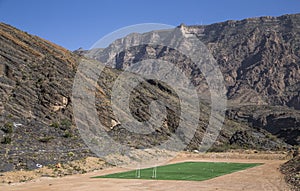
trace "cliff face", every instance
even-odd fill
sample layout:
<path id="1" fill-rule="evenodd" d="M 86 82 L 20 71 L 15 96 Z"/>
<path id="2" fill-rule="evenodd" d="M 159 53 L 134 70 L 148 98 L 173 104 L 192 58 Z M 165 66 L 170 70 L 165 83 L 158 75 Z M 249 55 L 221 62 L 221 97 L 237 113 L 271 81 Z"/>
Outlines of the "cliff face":
<path id="1" fill-rule="evenodd" d="M 283 138 L 289 143 L 295 145 L 299 145 L 300 137 L 300 126 L 299 122 L 300 118 L 299 112 L 300 104 L 300 13 L 293 15 L 286 15 L 278 17 L 267 17 L 247 19 L 240 21 L 229 21 L 222 23 L 205 26 L 204 35 L 199 37 L 209 48 L 219 64 L 223 73 L 228 90 L 227 94 L 230 104 L 233 108 L 232 111 L 239 111 L 248 117 L 248 120 L 251 126 L 265 129 L 275 135 Z M 252 109 L 242 105 L 251 105 Z"/>
<path id="2" fill-rule="evenodd" d="M 240 21 L 229 21 L 222 23 L 210 25 L 205 27 L 204 34 L 200 38 L 210 49 L 222 69 L 228 88 L 228 97 L 235 103 L 279 105 L 300 109 L 299 94 L 300 67 L 299 63 L 300 55 L 300 14 L 294 15 L 287 15 L 279 17 L 267 17 L 247 19 Z"/>
<path id="3" fill-rule="evenodd" d="M 299 122 L 300 94 L 300 14 L 286 15 L 279 17 L 266 17 L 246 19 L 241 21 L 230 21 L 204 26 L 187 26 L 181 25 L 179 28 L 186 34 L 195 34 L 207 47 L 216 60 L 223 75 L 227 91 L 228 105 L 228 117 L 233 116 L 233 113 L 240 110 L 246 116 L 250 126 L 264 129 L 280 137 L 287 137 L 288 142 L 294 144 L 299 144 L 300 138 Z M 162 31 L 154 31 L 143 35 L 135 34 L 128 35 L 122 39 L 118 39 L 105 49 L 95 49 L 88 52 L 89 57 L 105 62 L 111 59 L 116 55 L 116 64 L 107 63 L 112 67 L 122 69 L 125 67 L 147 59 L 158 59 L 168 61 L 173 63 L 181 69 L 185 74 L 191 78 L 193 83 L 205 97 L 209 97 L 209 90 L 202 73 L 187 57 L 177 52 L 173 48 L 147 45 L 141 45 L 137 47 L 132 47 L 120 53 L 116 52 L 121 46 L 125 47 L 128 43 L 137 44 L 142 41 L 141 38 L 155 39 Z M 253 108 L 245 112 L 244 106 L 250 106 Z M 268 107 L 272 107 L 272 109 L 265 109 Z"/>
<path id="4" fill-rule="evenodd" d="M 227 89 L 227 95 L 229 100 L 236 105 L 252 105 L 277 105 L 286 106 L 300 110 L 300 101 L 299 97 L 300 87 L 299 80 L 300 82 L 300 14 L 294 15 L 286 15 L 279 17 L 266 17 L 246 19 L 241 21 L 230 21 L 204 26 L 179 26 L 185 34 L 195 34 L 207 47 L 216 60 L 223 74 Z M 201 72 L 197 72 L 190 61 L 184 56 L 169 48 L 163 47 L 153 47 L 146 45 L 129 49 L 117 55 L 117 62 L 113 67 L 121 69 L 125 65 L 147 59 L 160 59 L 174 62 L 185 71 L 189 71 L 196 84 L 200 86 L 202 77 Z M 105 62 L 115 56 L 117 49 L 121 46 L 125 46 L 129 43 L 137 44 L 141 39 L 140 34 L 132 34 L 124 38 L 117 40 L 106 49 L 91 50 L 89 56 L 103 62 Z M 143 36 L 150 39 L 155 39 L 157 34 L 161 31 L 153 31 Z"/>

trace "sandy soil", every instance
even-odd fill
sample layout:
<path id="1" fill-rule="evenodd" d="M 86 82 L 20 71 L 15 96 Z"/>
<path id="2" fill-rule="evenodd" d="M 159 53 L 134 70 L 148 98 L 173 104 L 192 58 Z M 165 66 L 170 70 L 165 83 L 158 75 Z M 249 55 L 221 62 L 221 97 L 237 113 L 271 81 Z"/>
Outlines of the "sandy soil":
<path id="1" fill-rule="evenodd" d="M 216 162 L 223 161 L 228 162 L 263 163 L 263 165 L 208 180 L 204 181 L 169 181 L 147 180 L 135 180 L 113 179 L 91 179 L 92 176 L 102 175 L 126 170 L 127 169 L 115 168 L 110 168 L 80 175 L 75 175 L 57 178 L 42 177 L 25 183 L 3 184 L 0 185 L 0 190 L 13 191 L 38 191 L 43 190 L 48 191 L 52 190 L 59 191 L 84 191 L 82 190 L 97 191 L 101 190 L 110 191 L 129 191 L 133 190 L 140 191 L 173 191 L 202 190 L 209 191 L 213 190 L 232 191 L 237 191 L 241 190 L 252 191 L 262 190 L 271 191 L 286 191 L 290 190 L 286 184 L 282 175 L 278 169 L 280 165 L 286 161 L 284 160 L 272 159 L 278 157 L 264 155 L 264 157 L 252 157 L 241 155 L 239 160 L 237 157 L 230 157 L 230 155 L 226 155 L 226 158 L 221 158 L 217 155 L 209 155 L 205 157 L 195 154 L 181 154 L 175 159 L 169 162 L 174 163 L 184 161 L 211 161 Z M 269 158 L 267 160 L 263 158 Z"/>

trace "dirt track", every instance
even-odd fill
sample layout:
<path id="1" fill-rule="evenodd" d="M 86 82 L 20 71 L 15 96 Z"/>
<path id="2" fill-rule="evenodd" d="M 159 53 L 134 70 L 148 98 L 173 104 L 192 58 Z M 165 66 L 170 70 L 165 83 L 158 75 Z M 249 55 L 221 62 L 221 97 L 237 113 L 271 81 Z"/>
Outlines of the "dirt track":
<path id="1" fill-rule="evenodd" d="M 67 191 L 71 190 L 74 191 L 84 191 L 82 190 L 97 191 L 101 190 L 108 191 L 129 191 L 133 190 L 140 191 L 170 191 L 205 190 L 209 191 L 213 190 L 232 191 L 244 190 L 251 191 L 263 190 L 270 191 L 285 191 L 289 189 L 284 181 L 283 176 L 278 170 L 280 164 L 284 163 L 284 160 L 270 160 L 248 159 L 202 159 L 189 156 L 180 156 L 180 157 L 170 162 L 172 163 L 182 161 L 215 161 L 240 162 L 263 163 L 263 165 L 241 171 L 204 181 L 168 181 L 146 180 L 135 180 L 113 179 L 92 179 L 89 177 L 100 175 L 107 174 L 124 170 L 119 168 L 112 168 L 81 175 L 74 175 L 61 178 L 40 178 L 36 180 L 24 183 L 10 184 L 12 185 L 4 184 L 0 185 L 0 190 L 14 191 L 15 190 L 37 191 L 44 190 Z"/>

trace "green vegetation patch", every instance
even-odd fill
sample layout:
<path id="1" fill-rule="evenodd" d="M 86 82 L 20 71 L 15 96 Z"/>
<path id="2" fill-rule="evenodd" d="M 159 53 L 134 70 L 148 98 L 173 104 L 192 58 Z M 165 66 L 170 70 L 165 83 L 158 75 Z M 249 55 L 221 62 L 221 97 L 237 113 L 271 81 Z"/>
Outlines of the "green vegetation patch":
<path id="1" fill-rule="evenodd" d="M 134 170 L 125 172 L 110 174 L 102 176 L 91 177 L 93 178 L 108 178 L 131 179 L 146 179 L 169 180 L 175 180 L 198 181 L 206 180 L 227 174 L 239 171 L 256 166 L 261 165 L 261 163 L 237 163 L 215 162 L 182 162 L 184 163 L 179 163 L 162 166 L 158 166 L 156 169 L 156 178 L 153 177 L 154 173 L 152 168 L 141 169 L 139 173 L 138 170 Z M 140 177 L 137 176 L 140 175 Z"/>

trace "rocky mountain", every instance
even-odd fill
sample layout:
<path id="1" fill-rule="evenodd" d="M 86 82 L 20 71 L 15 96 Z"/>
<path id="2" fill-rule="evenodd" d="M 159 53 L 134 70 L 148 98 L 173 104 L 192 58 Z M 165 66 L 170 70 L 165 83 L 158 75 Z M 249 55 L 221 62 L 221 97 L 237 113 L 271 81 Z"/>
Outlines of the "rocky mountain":
<path id="1" fill-rule="evenodd" d="M 300 91 L 300 14 L 286 15 L 278 17 L 268 17 L 252 18 L 239 21 L 228 21 L 205 26 L 186 26 L 182 24 L 178 27 L 183 33 L 196 35 L 206 46 L 216 60 L 224 78 L 227 90 L 228 106 L 227 116 L 234 120 L 247 122 L 250 126 L 267 130 L 276 136 L 280 137 L 290 144 L 299 145 L 300 137 L 299 125 Z M 131 47 L 122 52 L 118 53 L 117 51 L 121 46 L 126 47 L 127 43 L 137 44 L 147 38 L 154 39 L 163 31 L 153 31 L 146 34 L 142 34 L 134 33 L 122 39 L 117 40 L 105 49 L 93 49 L 87 52 L 83 52 L 91 58 L 96 59 L 113 67 L 118 69 L 122 69 L 135 63 L 149 59 L 158 59 L 172 62 L 185 72 L 204 95 L 210 95 L 202 73 L 187 57 L 177 52 L 172 48 L 147 45 L 143 45 L 136 47 Z M 115 64 L 107 63 L 117 54 Z"/>
<path id="2" fill-rule="evenodd" d="M 300 76 L 299 63 L 299 23 L 300 15 L 288 15 L 280 17 L 268 17 L 248 19 L 241 21 L 229 21 L 206 26 L 180 26 L 181 31 L 195 34 L 207 46 L 216 60 L 225 79 L 229 104 L 223 128 L 213 148 L 215 150 L 234 148 L 249 148 L 269 150 L 280 149 L 299 144 L 299 80 Z M 7 171 L 15 169 L 30 169 L 37 168 L 37 164 L 47 165 L 81 158 L 94 155 L 86 145 L 80 135 L 74 123 L 72 91 L 74 79 L 81 59 L 101 65 L 101 63 L 83 57 L 82 54 L 87 52 L 81 50 L 74 53 L 43 39 L 26 33 L 6 24 L 0 23 L 0 148 L 0 171 Z M 136 74 L 122 71 L 124 66 L 149 58 L 175 61 L 177 66 L 192 79 L 193 84 L 204 94 L 209 95 L 203 74 L 191 62 L 188 58 L 180 54 L 173 49 L 166 47 L 137 46 L 115 55 L 115 48 L 125 41 L 121 39 L 116 41 L 106 49 L 98 49 L 92 50 L 90 56 L 104 62 L 108 58 L 115 58 L 118 64 L 110 66 L 116 69 L 106 67 L 99 77 L 95 94 L 95 103 L 99 119 L 112 139 L 133 148 L 142 149 L 155 145 L 169 138 L 175 131 L 178 125 L 180 108 L 178 102 L 178 97 L 171 87 L 161 82 L 149 79 L 135 88 L 131 95 L 130 110 L 135 119 L 142 122 L 150 118 L 150 104 L 153 99 L 168 103 L 167 116 L 162 126 L 156 128 L 154 132 L 146 136 L 130 132 L 123 128 L 114 114 L 111 100 L 114 82 L 119 75 L 135 76 Z M 186 149 L 191 150 L 198 149 L 207 126 L 209 115 L 209 101 L 203 98 L 200 103 L 202 108 L 199 121 L 199 126 L 192 140 Z M 132 34 L 125 38 L 134 40 L 139 38 L 139 34 Z M 155 36 L 155 31 L 145 35 Z"/>
<path id="3" fill-rule="evenodd" d="M 251 19 L 247 19 L 240 21 L 229 21 L 219 24 L 211 25 L 207 27 L 205 35 L 201 38 L 209 46 L 218 62 L 223 69 L 228 88 L 228 97 L 238 103 L 252 103 L 261 105 L 265 103 L 271 105 L 285 105 L 299 110 L 299 56 L 300 52 L 299 47 L 299 43 L 300 39 L 299 35 L 300 15 L 295 15 L 287 15 L 279 17 L 264 17 Z M 245 88 L 253 90 L 251 94 L 244 92 Z M 204 37 L 209 36 L 209 38 Z"/>
<path id="4" fill-rule="evenodd" d="M 80 142 L 76 128 L 72 125 L 72 112 L 71 95 L 74 75 L 76 70 L 76 56 L 63 48 L 43 39 L 28 34 L 1 22 L 0 27 L 0 95 L 1 114 L 0 117 L 1 155 L 0 171 L 6 171 L 14 169 L 30 169 L 37 168 L 35 164 L 40 164 L 45 165 L 59 161 L 69 160 L 71 158 L 77 159 L 89 154 L 89 150 Z"/>

